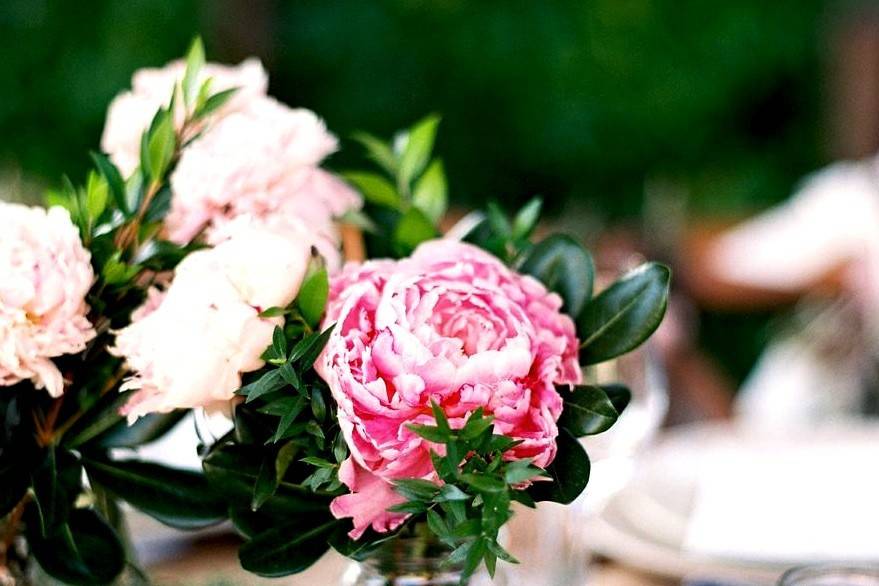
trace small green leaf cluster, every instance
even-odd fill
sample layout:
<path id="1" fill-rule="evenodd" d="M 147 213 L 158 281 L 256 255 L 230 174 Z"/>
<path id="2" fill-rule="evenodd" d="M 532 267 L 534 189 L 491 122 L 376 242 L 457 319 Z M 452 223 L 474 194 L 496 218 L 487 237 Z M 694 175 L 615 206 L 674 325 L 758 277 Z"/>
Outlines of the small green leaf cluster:
<path id="1" fill-rule="evenodd" d="M 439 483 L 423 479 L 402 479 L 395 482 L 395 489 L 408 501 L 389 510 L 416 515 L 415 521 L 425 520 L 429 529 L 444 543 L 452 549 L 448 563 L 462 565 L 464 577 L 469 577 L 483 561 L 493 577 L 498 559 L 516 561 L 498 542 L 499 529 L 512 517 L 511 505 L 514 500 L 533 507 L 534 502 L 527 490 L 528 483 L 544 474 L 543 470 L 533 465 L 530 459 L 511 459 L 504 455 L 521 442 L 494 433 L 493 418 L 484 414 L 481 408 L 473 412 L 460 429 L 452 429 L 441 407 L 432 403 L 435 425 L 408 425 L 412 431 L 443 449 L 430 452 Z"/>
<path id="2" fill-rule="evenodd" d="M 314 370 L 313 365 L 327 343 L 334 326 L 318 329 L 327 300 L 328 282 L 326 269 L 318 262 L 313 262 L 296 299 L 288 308 L 268 308 L 260 314 L 264 317 L 282 317 L 285 324 L 276 326 L 271 344 L 262 354 L 267 366 L 250 376 L 237 393 L 245 400 L 234 408 L 234 429 L 203 453 L 203 466 L 206 477 L 215 492 L 223 494 L 228 516 L 246 540 L 238 553 L 244 569 L 264 576 L 279 576 L 301 571 L 309 566 L 330 547 L 330 539 L 340 524 L 329 512 L 329 500 L 345 491 L 338 477 L 339 466 L 348 456 L 348 449 L 338 424 L 335 407 L 327 386 Z"/>
<path id="3" fill-rule="evenodd" d="M 431 158 L 440 117 L 431 114 L 399 134 L 389 143 L 366 133 L 358 133 L 354 137 L 366 150 L 368 157 L 380 168 L 380 172 L 366 171 L 347 171 L 342 175 L 363 194 L 370 222 L 360 222 L 374 237 L 368 241 L 373 256 L 406 256 L 420 243 L 435 237 L 439 234 L 437 227 L 448 207 L 448 188 L 442 160 Z"/>
<path id="4" fill-rule="evenodd" d="M 542 199 L 534 198 L 515 213 L 512 218 L 508 217 L 496 202 L 489 202 L 484 212 L 475 212 L 465 218 L 464 222 L 472 222 L 463 239 L 488 251 L 508 263 L 512 263 L 522 252 L 531 246 L 530 238 L 537 226 L 542 208 Z"/>

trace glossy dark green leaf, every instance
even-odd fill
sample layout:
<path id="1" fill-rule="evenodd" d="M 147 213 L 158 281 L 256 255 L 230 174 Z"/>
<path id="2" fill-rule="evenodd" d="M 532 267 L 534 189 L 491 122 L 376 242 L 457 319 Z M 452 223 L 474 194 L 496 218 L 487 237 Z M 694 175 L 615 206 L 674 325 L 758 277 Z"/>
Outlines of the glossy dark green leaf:
<path id="1" fill-rule="evenodd" d="M 262 447 L 250 447 L 228 443 L 224 443 L 213 447 L 209 454 L 203 459 L 203 467 L 210 484 L 221 492 L 226 500 L 241 507 L 250 507 L 256 480 L 258 476 L 261 459 Z M 273 496 L 267 499 L 260 508 L 260 512 L 282 518 L 309 512 L 328 511 L 331 495 L 315 493 L 301 486 L 287 482 L 280 482 Z"/>
<path id="2" fill-rule="evenodd" d="M 333 519 L 318 525 L 304 526 L 300 520 L 270 529 L 255 536 L 240 548 L 239 557 L 242 567 L 248 571 L 264 577 L 280 577 L 301 572 L 309 567 L 329 549 L 328 538 L 340 521 Z"/>
<path id="3" fill-rule="evenodd" d="M 528 492 L 537 501 L 550 501 L 565 504 L 570 504 L 582 493 L 588 482 L 591 468 L 588 456 L 579 441 L 565 429 L 560 429 L 557 439 L 557 454 L 552 463 L 546 468 L 550 481 L 535 481 Z"/>
<path id="4" fill-rule="evenodd" d="M 623 385 L 624 384 L 614 383 L 612 384 L 600 385 L 602 389 L 608 397 L 616 410 L 621 415 L 630 402 L 632 395 L 630 389 Z"/>
<path id="5" fill-rule="evenodd" d="M 564 405 L 562 413 L 558 422 L 558 426 L 565 429 L 576 437 L 597 434 L 607 430 L 617 421 L 619 414 L 612 402 L 602 388 L 590 385 L 580 385 L 571 390 L 561 389 L 561 394 L 564 400 Z"/>
<path id="6" fill-rule="evenodd" d="M 187 415 L 188 411 L 180 409 L 167 413 L 155 413 L 146 415 L 137 419 L 133 424 L 129 425 L 124 419 L 97 438 L 93 445 L 103 448 L 134 448 L 155 441 L 163 436 L 177 425 Z"/>
<path id="7" fill-rule="evenodd" d="M 34 471 L 32 484 L 34 492 L 34 497 L 43 535 L 50 535 L 67 522 L 68 514 L 81 490 L 82 467 L 78 459 L 70 452 L 55 446 L 49 446 L 41 465 Z"/>
<path id="8" fill-rule="evenodd" d="M 262 463 L 255 482 L 251 504 L 251 510 L 256 511 L 273 495 L 278 486 L 279 482 L 276 472 L 275 465 L 276 456 L 272 451 L 264 455 Z"/>
<path id="9" fill-rule="evenodd" d="M 45 571 L 53 577 L 68 584 L 89 586 L 111 584 L 121 572 L 125 563 L 125 555 L 123 546 L 116 532 L 91 509 L 76 509 L 71 512 L 67 523 L 57 532 L 47 537 L 41 535 L 37 523 L 31 516 L 31 522 L 27 523 L 27 538 L 30 549 L 36 560 Z"/>
<path id="10" fill-rule="evenodd" d="M 546 238 L 534 246 L 526 253 L 519 266 L 519 270 L 534 277 L 540 281 L 550 290 L 559 294 L 563 301 L 563 312 L 575 318 L 579 315 L 592 295 L 594 268 L 591 256 L 580 243 L 567 235 L 557 234 Z"/>
<path id="11" fill-rule="evenodd" d="M 227 508 L 225 502 L 216 495 L 201 473 L 170 468 L 156 464 L 131 460 L 117 462 L 94 459 L 85 459 L 84 464 L 90 478 L 121 499 L 163 523 L 181 529 L 195 529 L 215 524 L 223 520 Z"/>
<path id="12" fill-rule="evenodd" d="M 642 343 L 654 332 L 661 322 L 665 312 L 669 291 L 670 271 L 666 266 L 655 263 L 646 263 L 627 274 L 589 302 L 577 319 L 577 330 L 581 340 L 580 361 L 585 364 L 593 364 L 605 361 L 630 351 Z"/>

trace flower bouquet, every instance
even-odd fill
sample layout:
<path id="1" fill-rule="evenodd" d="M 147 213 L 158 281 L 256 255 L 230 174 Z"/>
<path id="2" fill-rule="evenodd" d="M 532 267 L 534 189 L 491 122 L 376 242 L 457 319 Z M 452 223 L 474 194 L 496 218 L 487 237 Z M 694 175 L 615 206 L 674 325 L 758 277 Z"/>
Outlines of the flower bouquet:
<path id="1" fill-rule="evenodd" d="M 389 559 L 415 536 L 439 556 L 455 580 L 465 582 L 482 563 L 493 575 L 497 560 L 514 561 L 498 537 L 516 502 L 532 507 L 539 501 L 572 502 L 587 485 L 590 461 L 577 438 L 609 429 L 630 398 L 625 387 L 587 384 L 588 367 L 633 350 L 656 329 L 665 311 L 670 271 L 648 262 L 593 296 L 593 262 L 576 239 L 557 234 L 532 242 L 541 206 L 536 199 L 510 218 L 498 206 L 467 216 L 442 239 L 438 228 L 447 208 L 447 186 L 441 161 L 431 157 L 439 119 L 431 115 L 388 143 L 366 134 L 356 136 L 377 169 L 333 175 L 318 166 L 338 145 L 314 113 L 289 108 L 266 96 L 267 76 L 256 60 L 232 67 L 207 64 L 197 40 L 184 61 L 135 74 L 131 90 L 113 100 L 95 168 L 81 187 L 69 181 L 47 197 L 48 210 L 0 203 L 0 554 L 0 582 L 26 578 L 30 560 L 59 581 L 75 584 L 110 583 L 133 564 L 125 536 L 120 500 L 170 526 L 191 530 L 229 520 L 244 539 L 238 555 L 244 569 L 267 577 L 301 572 L 331 548 L 355 560 Z M 228 419 L 228 433 L 198 446 L 202 473 L 140 460 L 136 449 L 170 431 L 191 409 L 217 413 Z M 342 224 L 362 230 L 364 246 L 347 246 L 349 258 L 365 250 L 370 260 L 342 262 Z"/>

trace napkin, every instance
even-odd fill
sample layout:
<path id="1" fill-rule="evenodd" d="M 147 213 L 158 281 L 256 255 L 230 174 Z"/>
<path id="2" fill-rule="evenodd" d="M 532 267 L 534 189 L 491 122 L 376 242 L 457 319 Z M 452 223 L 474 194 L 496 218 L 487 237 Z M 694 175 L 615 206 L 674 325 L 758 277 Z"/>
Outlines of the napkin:
<path id="1" fill-rule="evenodd" d="M 699 474 L 695 499 L 683 548 L 689 552 L 730 559 L 785 564 L 826 561 L 871 561 L 879 559 L 879 468 L 876 464 L 879 453 L 879 444 L 849 438 L 838 442 L 826 441 L 793 445 L 776 445 L 763 448 L 732 447 L 720 449 Z"/>

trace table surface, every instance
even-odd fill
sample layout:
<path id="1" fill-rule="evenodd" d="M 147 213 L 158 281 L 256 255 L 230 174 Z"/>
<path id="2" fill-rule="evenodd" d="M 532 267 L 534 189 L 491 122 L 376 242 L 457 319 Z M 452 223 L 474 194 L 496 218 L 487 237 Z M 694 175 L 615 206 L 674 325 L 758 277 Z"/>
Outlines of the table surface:
<path id="1" fill-rule="evenodd" d="M 241 569 L 237 559 L 238 538 L 229 531 L 217 530 L 186 536 L 172 532 L 150 519 L 136 513 L 128 518 L 134 535 L 151 535 L 135 544 L 142 562 L 155 584 L 162 586 L 268 586 L 335 586 L 350 562 L 334 552 L 329 552 L 312 567 L 300 574 L 280 579 L 268 580 L 251 575 Z M 592 562 L 584 573 L 583 586 L 670 586 L 676 582 L 643 574 L 610 561 Z M 518 512 L 510 526 L 510 542 L 508 547 L 533 570 L 538 564 L 523 555 L 523 548 L 529 548 L 531 542 L 541 540 L 541 530 L 547 530 L 546 523 L 536 523 L 533 511 L 524 510 Z M 545 582 L 539 569 L 538 575 L 523 579 L 512 579 L 514 583 L 526 582 L 534 586 L 555 586 L 560 583 L 558 578 L 547 578 Z M 560 559 L 542 560 L 551 567 L 558 566 Z M 564 586 L 578 586 L 565 580 Z"/>

